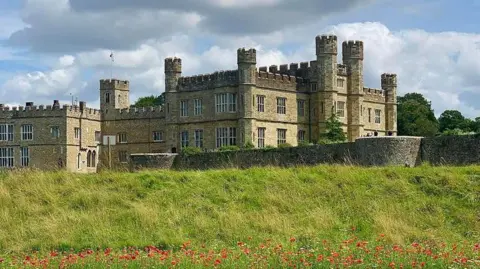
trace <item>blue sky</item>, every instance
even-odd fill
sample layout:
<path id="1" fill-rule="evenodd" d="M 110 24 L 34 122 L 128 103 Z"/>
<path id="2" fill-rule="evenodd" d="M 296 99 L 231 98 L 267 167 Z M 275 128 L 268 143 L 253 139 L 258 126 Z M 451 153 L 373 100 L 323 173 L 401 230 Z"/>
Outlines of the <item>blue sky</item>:
<path id="1" fill-rule="evenodd" d="M 399 96 L 409 92 L 419 92 L 431 100 L 437 116 L 446 109 L 456 109 L 471 118 L 480 116 L 480 28 L 476 18 L 480 18 L 480 0 L 447 1 L 340 0 L 335 2 L 320 0 L 299 0 L 292 4 L 286 0 L 244 0 L 240 1 L 210 0 L 189 1 L 109 0 L 34 0 L 22 1 L 0 0 L 0 92 L 5 104 L 20 104 L 31 100 L 49 105 L 54 98 L 68 103 L 71 92 L 91 105 L 98 108 L 98 80 L 110 76 L 110 49 L 115 52 L 114 74 L 119 78 L 131 80 L 131 100 L 144 95 L 157 94 L 163 92 L 163 59 L 174 54 L 183 58 L 185 76 L 235 68 L 236 48 L 246 46 L 258 48 L 258 66 L 314 60 L 315 56 L 313 48 L 314 37 L 319 34 L 334 33 L 341 39 L 362 39 L 365 43 L 365 87 L 379 87 L 379 75 L 383 72 L 393 72 L 399 75 Z"/>

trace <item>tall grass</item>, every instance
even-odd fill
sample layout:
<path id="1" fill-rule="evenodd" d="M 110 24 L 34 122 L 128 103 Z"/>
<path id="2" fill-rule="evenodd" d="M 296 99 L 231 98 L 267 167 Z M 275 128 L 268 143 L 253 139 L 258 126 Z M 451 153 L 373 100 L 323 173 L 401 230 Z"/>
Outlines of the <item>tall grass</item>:
<path id="1" fill-rule="evenodd" d="M 98 174 L 76 174 L 61 172 L 19 171 L 0 174 L 0 253 L 38 250 L 95 248 L 154 245 L 167 248 L 179 245 L 187 240 L 197 244 L 208 243 L 209 247 L 232 245 L 249 237 L 259 241 L 267 238 L 283 241 L 294 235 L 301 244 L 312 244 L 321 239 L 338 241 L 345 237 L 353 227 L 360 237 L 373 240 L 380 234 L 393 243 L 403 244 L 419 240 L 435 240 L 448 242 L 469 241 L 480 241 L 480 166 L 457 167 L 377 168 L 364 168 L 349 166 L 318 166 L 285 169 L 279 168 L 254 168 L 246 170 L 216 170 L 199 172 L 147 171 L 136 173 L 105 172 Z"/>

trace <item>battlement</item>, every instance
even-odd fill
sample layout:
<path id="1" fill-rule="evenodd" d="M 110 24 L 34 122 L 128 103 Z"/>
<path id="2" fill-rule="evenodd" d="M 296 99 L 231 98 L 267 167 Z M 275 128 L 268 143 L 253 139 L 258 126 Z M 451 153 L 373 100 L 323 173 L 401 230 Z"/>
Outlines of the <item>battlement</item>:
<path id="1" fill-rule="evenodd" d="M 384 96 L 384 91 L 380 89 L 368 88 L 363 88 L 363 92 L 366 94 L 373 95 Z"/>
<path id="2" fill-rule="evenodd" d="M 129 88 L 129 82 L 128 80 L 110 79 L 101 79 L 100 82 L 100 89 L 120 89 L 128 90 Z"/>
<path id="3" fill-rule="evenodd" d="M 347 76 L 347 66 L 343 64 L 337 64 L 337 75 L 342 76 Z"/>
<path id="4" fill-rule="evenodd" d="M 136 108 L 138 107 L 133 107 L 122 109 L 106 110 L 104 115 L 104 119 L 108 121 L 117 120 L 143 119 L 160 118 L 164 118 L 165 114 L 163 106 L 156 106 L 152 107 L 144 107 Z"/>
<path id="5" fill-rule="evenodd" d="M 180 77 L 178 82 L 180 90 L 188 91 L 189 90 L 201 90 L 218 87 L 231 85 L 230 86 L 238 85 L 238 70 L 228 70 L 226 71 L 218 71 L 210 74 L 206 74 L 184 77 Z"/>
<path id="6" fill-rule="evenodd" d="M 252 48 L 247 50 L 244 48 L 239 48 L 237 51 L 237 63 L 243 63 L 256 64 L 256 50 Z"/>
<path id="7" fill-rule="evenodd" d="M 308 89 L 307 84 L 308 80 L 301 77 L 292 76 L 287 74 L 274 73 L 270 72 L 260 71 L 257 74 L 257 86 L 267 88 L 278 89 L 292 91 L 305 91 Z"/>
<path id="8" fill-rule="evenodd" d="M 385 93 L 384 91 L 380 89 L 368 88 L 363 88 L 364 97 L 364 101 L 371 102 L 381 103 L 385 103 Z"/>
<path id="9" fill-rule="evenodd" d="M 174 58 L 169 57 L 171 58 L 165 58 L 164 63 L 164 67 L 165 73 L 171 72 L 176 73 L 181 73 L 182 71 L 182 61 L 180 58 L 172 57 Z"/>
<path id="10" fill-rule="evenodd" d="M 350 40 L 351 41 L 344 41 L 342 44 L 342 54 L 344 59 L 358 59 L 363 60 L 364 56 L 364 46 L 363 41 L 355 40 L 354 41 Z"/>
<path id="11" fill-rule="evenodd" d="M 307 78 L 309 72 L 312 68 L 316 68 L 317 64 L 317 60 L 313 60 L 309 62 L 292 63 L 288 64 L 283 64 L 279 66 L 277 65 L 273 65 L 260 67 L 258 68 L 258 72 L 278 73 L 296 77 Z"/>
<path id="12" fill-rule="evenodd" d="M 397 75 L 395 74 L 383 73 L 381 76 L 381 86 L 382 88 L 387 87 L 397 86 Z"/>
<path id="13" fill-rule="evenodd" d="M 336 55 L 337 53 L 337 45 L 338 47 L 337 40 L 337 36 L 333 35 L 324 35 L 320 36 L 316 36 L 315 40 L 316 46 L 316 55 L 328 54 L 332 54 Z"/>
<path id="14" fill-rule="evenodd" d="M 13 117 L 18 118 L 41 117 L 81 117 L 94 120 L 99 120 L 100 118 L 101 111 L 96 109 L 90 108 L 84 108 L 82 112 L 80 106 L 65 105 L 61 106 L 56 106 L 48 105 L 46 106 L 42 105 L 38 106 L 34 105 L 30 106 L 6 107 L 0 108 L 0 118 L 11 118 Z"/>

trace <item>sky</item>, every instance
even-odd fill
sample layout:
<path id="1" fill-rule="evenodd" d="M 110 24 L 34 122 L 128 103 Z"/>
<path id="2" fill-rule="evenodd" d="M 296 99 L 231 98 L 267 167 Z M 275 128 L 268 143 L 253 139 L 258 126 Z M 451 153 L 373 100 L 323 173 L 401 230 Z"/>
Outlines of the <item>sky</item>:
<path id="1" fill-rule="evenodd" d="M 88 107 L 99 108 L 99 80 L 112 77 L 130 81 L 130 96 L 131 102 L 142 96 L 158 95 L 164 91 L 164 58 L 174 56 L 182 58 L 183 75 L 207 74 L 215 71 L 236 69 L 236 50 L 241 47 L 257 49 L 257 67 L 315 60 L 314 36 L 325 34 L 336 34 L 339 40 L 339 63 L 341 63 L 341 43 L 345 40 L 363 40 L 365 49 L 364 70 L 365 87 L 380 88 L 380 74 L 395 72 L 398 76 L 398 96 L 413 92 L 422 93 L 431 103 L 437 117 L 447 109 L 460 110 L 465 117 L 480 117 L 480 19 L 480 0 L 461 0 L 462 4 L 451 0 L 335 0 L 174 0 L 0 0 L 0 103 L 11 105 L 23 105 L 29 101 L 50 106 L 55 98 L 65 104 L 71 103 L 72 98 L 87 102 Z M 114 63 L 108 56 L 114 52 Z"/>

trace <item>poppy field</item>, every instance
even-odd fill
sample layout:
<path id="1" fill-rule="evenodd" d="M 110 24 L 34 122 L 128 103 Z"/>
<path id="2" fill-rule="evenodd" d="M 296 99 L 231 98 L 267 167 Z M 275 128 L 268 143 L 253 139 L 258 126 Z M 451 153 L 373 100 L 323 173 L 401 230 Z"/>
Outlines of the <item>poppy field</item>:
<path id="1" fill-rule="evenodd" d="M 394 167 L 366 168 L 343 166 L 325 166 L 286 168 L 255 168 L 244 170 L 227 169 L 198 172 L 148 171 L 136 173 L 106 172 L 80 175 L 63 172 L 13 171 L 0 174 L 0 268 L 479 268 L 480 261 L 480 166 L 454 167 L 433 167 L 425 165 L 417 168 Z"/>

